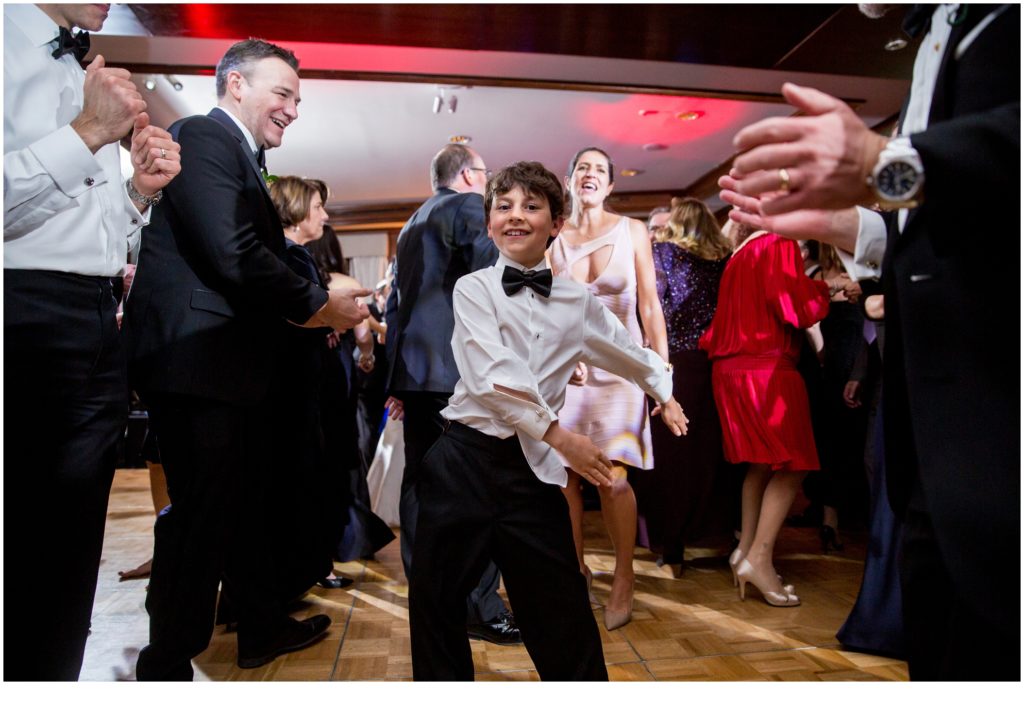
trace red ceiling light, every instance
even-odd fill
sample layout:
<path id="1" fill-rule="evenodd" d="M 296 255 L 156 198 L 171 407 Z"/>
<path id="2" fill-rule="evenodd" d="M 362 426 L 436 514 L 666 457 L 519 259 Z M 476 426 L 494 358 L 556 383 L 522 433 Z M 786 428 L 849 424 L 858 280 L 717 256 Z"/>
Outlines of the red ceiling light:
<path id="1" fill-rule="evenodd" d="M 642 117 L 646 117 L 654 115 L 659 113 L 659 111 L 654 109 L 639 109 L 638 112 L 638 116 Z"/>
<path id="2" fill-rule="evenodd" d="M 637 176 L 643 173 L 645 171 L 638 169 L 620 169 L 619 174 L 624 177 L 632 177 Z"/>
<path id="3" fill-rule="evenodd" d="M 659 143 L 647 143 L 642 146 L 643 151 L 651 152 L 665 150 L 669 147 L 665 144 Z"/>
<path id="4" fill-rule="evenodd" d="M 677 114 L 676 118 L 682 121 L 694 121 L 699 119 L 705 115 L 704 111 L 694 110 L 692 111 L 682 112 Z"/>

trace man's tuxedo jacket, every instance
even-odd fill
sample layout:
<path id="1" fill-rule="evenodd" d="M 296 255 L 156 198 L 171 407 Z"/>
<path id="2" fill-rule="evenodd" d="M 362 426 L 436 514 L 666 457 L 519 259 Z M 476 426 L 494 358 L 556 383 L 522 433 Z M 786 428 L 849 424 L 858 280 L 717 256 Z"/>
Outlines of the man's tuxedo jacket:
<path id="1" fill-rule="evenodd" d="M 398 239 L 395 276 L 385 315 L 388 327 L 386 348 L 389 362 L 388 392 L 400 397 L 403 392 L 430 392 L 451 394 L 459 377 L 450 343 L 454 329 L 452 294 L 455 283 L 461 276 L 494 264 L 499 253 L 486 234 L 486 223 L 482 196 L 474 193 L 459 193 L 443 187 L 417 210 L 403 228 Z"/>
<path id="2" fill-rule="evenodd" d="M 885 358 L 884 405 L 890 501 L 898 514 L 910 503 L 927 507 L 947 567 L 962 595 L 996 625 L 1006 622 L 1007 603 L 1019 604 L 1020 502 L 1020 6 L 1006 8 L 957 56 L 958 46 L 999 6 L 969 4 L 966 21 L 954 27 L 939 71 L 927 129 L 910 137 L 925 166 L 923 205 L 913 210 L 902 233 L 891 227 L 883 269 L 887 336 Z M 1015 614 L 1010 622 L 1016 631 L 1019 621 Z"/>
<path id="3" fill-rule="evenodd" d="M 193 116 L 176 122 L 169 131 L 181 145 L 182 172 L 165 189 L 163 201 L 156 206 L 143 238 L 137 273 L 126 304 L 124 330 L 128 344 L 130 380 L 134 389 L 182 394 L 235 403 L 249 403 L 265 397 L 282 330 L 281 318 L 302 324 L 327 301 L 327 292 L 291 271 L 282 259 L 285 248 L 283 229 L 255 159 L 237 125 L 223 112 L 216 108 L 206 116 Z"/>

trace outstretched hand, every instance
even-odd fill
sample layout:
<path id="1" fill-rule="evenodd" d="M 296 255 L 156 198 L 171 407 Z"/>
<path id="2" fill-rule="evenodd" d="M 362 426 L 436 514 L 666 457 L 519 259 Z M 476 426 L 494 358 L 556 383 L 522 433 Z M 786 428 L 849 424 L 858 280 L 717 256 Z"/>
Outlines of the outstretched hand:
<path id="1" fill-rule="evenodd" d="M 657 405 L 651 412 L 651 416 L 656 416 L 660 415 L 664 423 L 674 435 L 678 437 L 687 434 L 688 428 L 688 419 L 685 415 L 680 404 L 674 398 L 670 398 L 670 400 L 664 404 Z"/>
<path id="2" fill-rule="evenodd" d="M 805 116 L 768 118 L 745 128 L 736 135 L 733 145 L 746 152 L 737 157 L 729 174 L 736 185 L 735 190 L 740 195 L 755 196 L 778 192 L 777 196 L 760 204 L 763 215 L 774 215 L 808 209 L 841 209 L 874 201 L 866 179 L 887 142 L 887 138 L 871 131 L 845 102 L 817 90 L 786 83 L 781 90 L 785 99 Z M 787 183 L 779 169 L 785 169 L 788 179 Z"/>
<path id="3" fill-rule="evenodd" d="M 557 421 L 551 424 L 543 440 L 557 450 L 566 462 L 568 467 L 593 485 L 610 487 L 612 483 L 612 464 L 608 457 L 587 437 L 560 427 Z"/>
<path id="4" fill-rule="evenodd" d="M 718 185 L 723 188 L 720 194 L 721 199 L 734 206 L 729 213 L 729 218 L 739 223 L 751 226 L 756 230 L 767 230 L 784 237 L 800 240 L 812 239 L 830 243 L 846 251 L 854 251 L 859 224 L 859 215 L 854 207 L 840 210 L 808 209 L 776 214 L 766 214 L 767 206 L 776 200 L 764 201 L 758 197 L 741 194 L 742 180 L 730 175 L 719 178 Z"/>

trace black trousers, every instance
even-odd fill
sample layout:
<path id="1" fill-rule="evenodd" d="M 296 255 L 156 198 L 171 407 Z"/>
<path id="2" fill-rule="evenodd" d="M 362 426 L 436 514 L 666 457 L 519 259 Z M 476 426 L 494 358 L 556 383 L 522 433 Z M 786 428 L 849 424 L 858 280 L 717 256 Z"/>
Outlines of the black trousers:
<path id="1" fill-rule="evenodd" d="M 239 635 L 260 634 L 269 626 L 283 621 L 283 605 L 273 589 L 275 577 L 251 577 L 253 563 L 268 557 L 265 545 L 254 541 L 252 535 L 264 531 L 240 518 L 255 511 L 241 509 L 238 501 L 258 495 L 269 474 L 272 430 L 268 405 L 241 407 L 207 399 L 160 393 L 148 393 L 143 397 L 159 440 L 171 505 L 156 521 L 153 567 L 145 606 L 150 616 L 150 643 L 140 653 L 136 671 L 138 680 L 192 679 L 191 658 L 205 650 L 212 635 L 219 582 L 223 578 L 239 621 Z"/>
<path id="2" fill-rule="evenodd" d="M 465 633 L 465 598 L 491 559 L 500 567 L 524 642 L 542 680 L 608 680 L 599 634 L 591 609 L 585 583 L 576 558 L 567 504 L 558 487 L 540 482 L 523 455 L 517 438 L 496 439 L 454 422 L 427 455 L 421 467 L 420 486 L 421 505 L 409 600 L 413 671 L 415 680 L 473 680 L 474 672 L 470 645 Z"/>
<path id="3" fill-rule="evenodd" d="M 405 462 L 400 495 L 400 510 L 401 554 L 406 577 L 410 582 L 417 523 L 421 499 L 418 491 L 419 477 L 424 456 L 443 433 L 446 422 L 439 413 L 447 406 L 449 395 L 437 393 L 417 392 L 404 394 L 402 398 L 404 405 L 403 434 L 405 446 Z M 501 574 L 494 562 L 489 562 L 482 572 L 478 585 L 469 592 L 466 602 L 468 623 L 474 624 L 493 620 L 505 612 L 506 608 L 497 591 L 499 587 Z"/>
<path id="4" fill-rule="evenodd" d="M 910 679 L 916 681 L 1020 681 L 1020 599 L 1006 600 L 1006 621 L 999 627 L 977 615 L 974 607 L 960 596 L 950 578 L 945 560 L 940 551 L 928 513 L 921 509 L 923 500 L 919 498 L 907 511 L 903 528 L 901 576 L 902 600 Z M 1004 571 L 993 569 L 991 577 L 1019 576 L 1019 560 L 1011 553 L 1012 566 Z"/>
<path id="5" fill-rule="evenodd" d="M 5 564 L 8 575 L 4 582 L 4 680 L 78 680 L 88 634 L 102 546 L 108 497 L 115 464 L 117 442 L 124 432 L 128 411 L 124 356 L 115 317 L 121 280 L 41 271 L 6 270 L 4 274 L 4 480 Z M 51 597 L 39 587 L 59 572 L 60 593 Z"/>

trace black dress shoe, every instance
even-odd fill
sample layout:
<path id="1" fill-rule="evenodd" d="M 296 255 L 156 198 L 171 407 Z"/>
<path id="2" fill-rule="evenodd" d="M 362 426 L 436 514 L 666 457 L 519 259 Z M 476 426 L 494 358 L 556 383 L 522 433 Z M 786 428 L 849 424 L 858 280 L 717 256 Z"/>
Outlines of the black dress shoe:
<path id="1" fill-rule="evenodd" d="M 353 579 L 345 577 L 337 577 L 333 578 L 322 578 L 317 581 L 318 586 L 330 589 L 335 589 L 348 587 L 354 583 Z"/>
<path id="2" fill-rule="evenodd" d="M 521 633 L 514 620 L 511 612 L 507 611 L 494 619 L 483 623 L 467 625 L 467 634 L 470 639 L 482 640 L 500 645 L 516 645 L 522 643 Z"/>
<path id="3" fill-rule="evenodd" d="M 238 646 L 238 666 L 244 669 L 254 668 L 267 664 L 279 655 L 306 648 L 321 638 L 328 630 L 332 620 L 327 616 L 321 614 L 299 621 L 289 618 L 287 623 L 273 635 L 267 636 L 239 635 Z"/>

